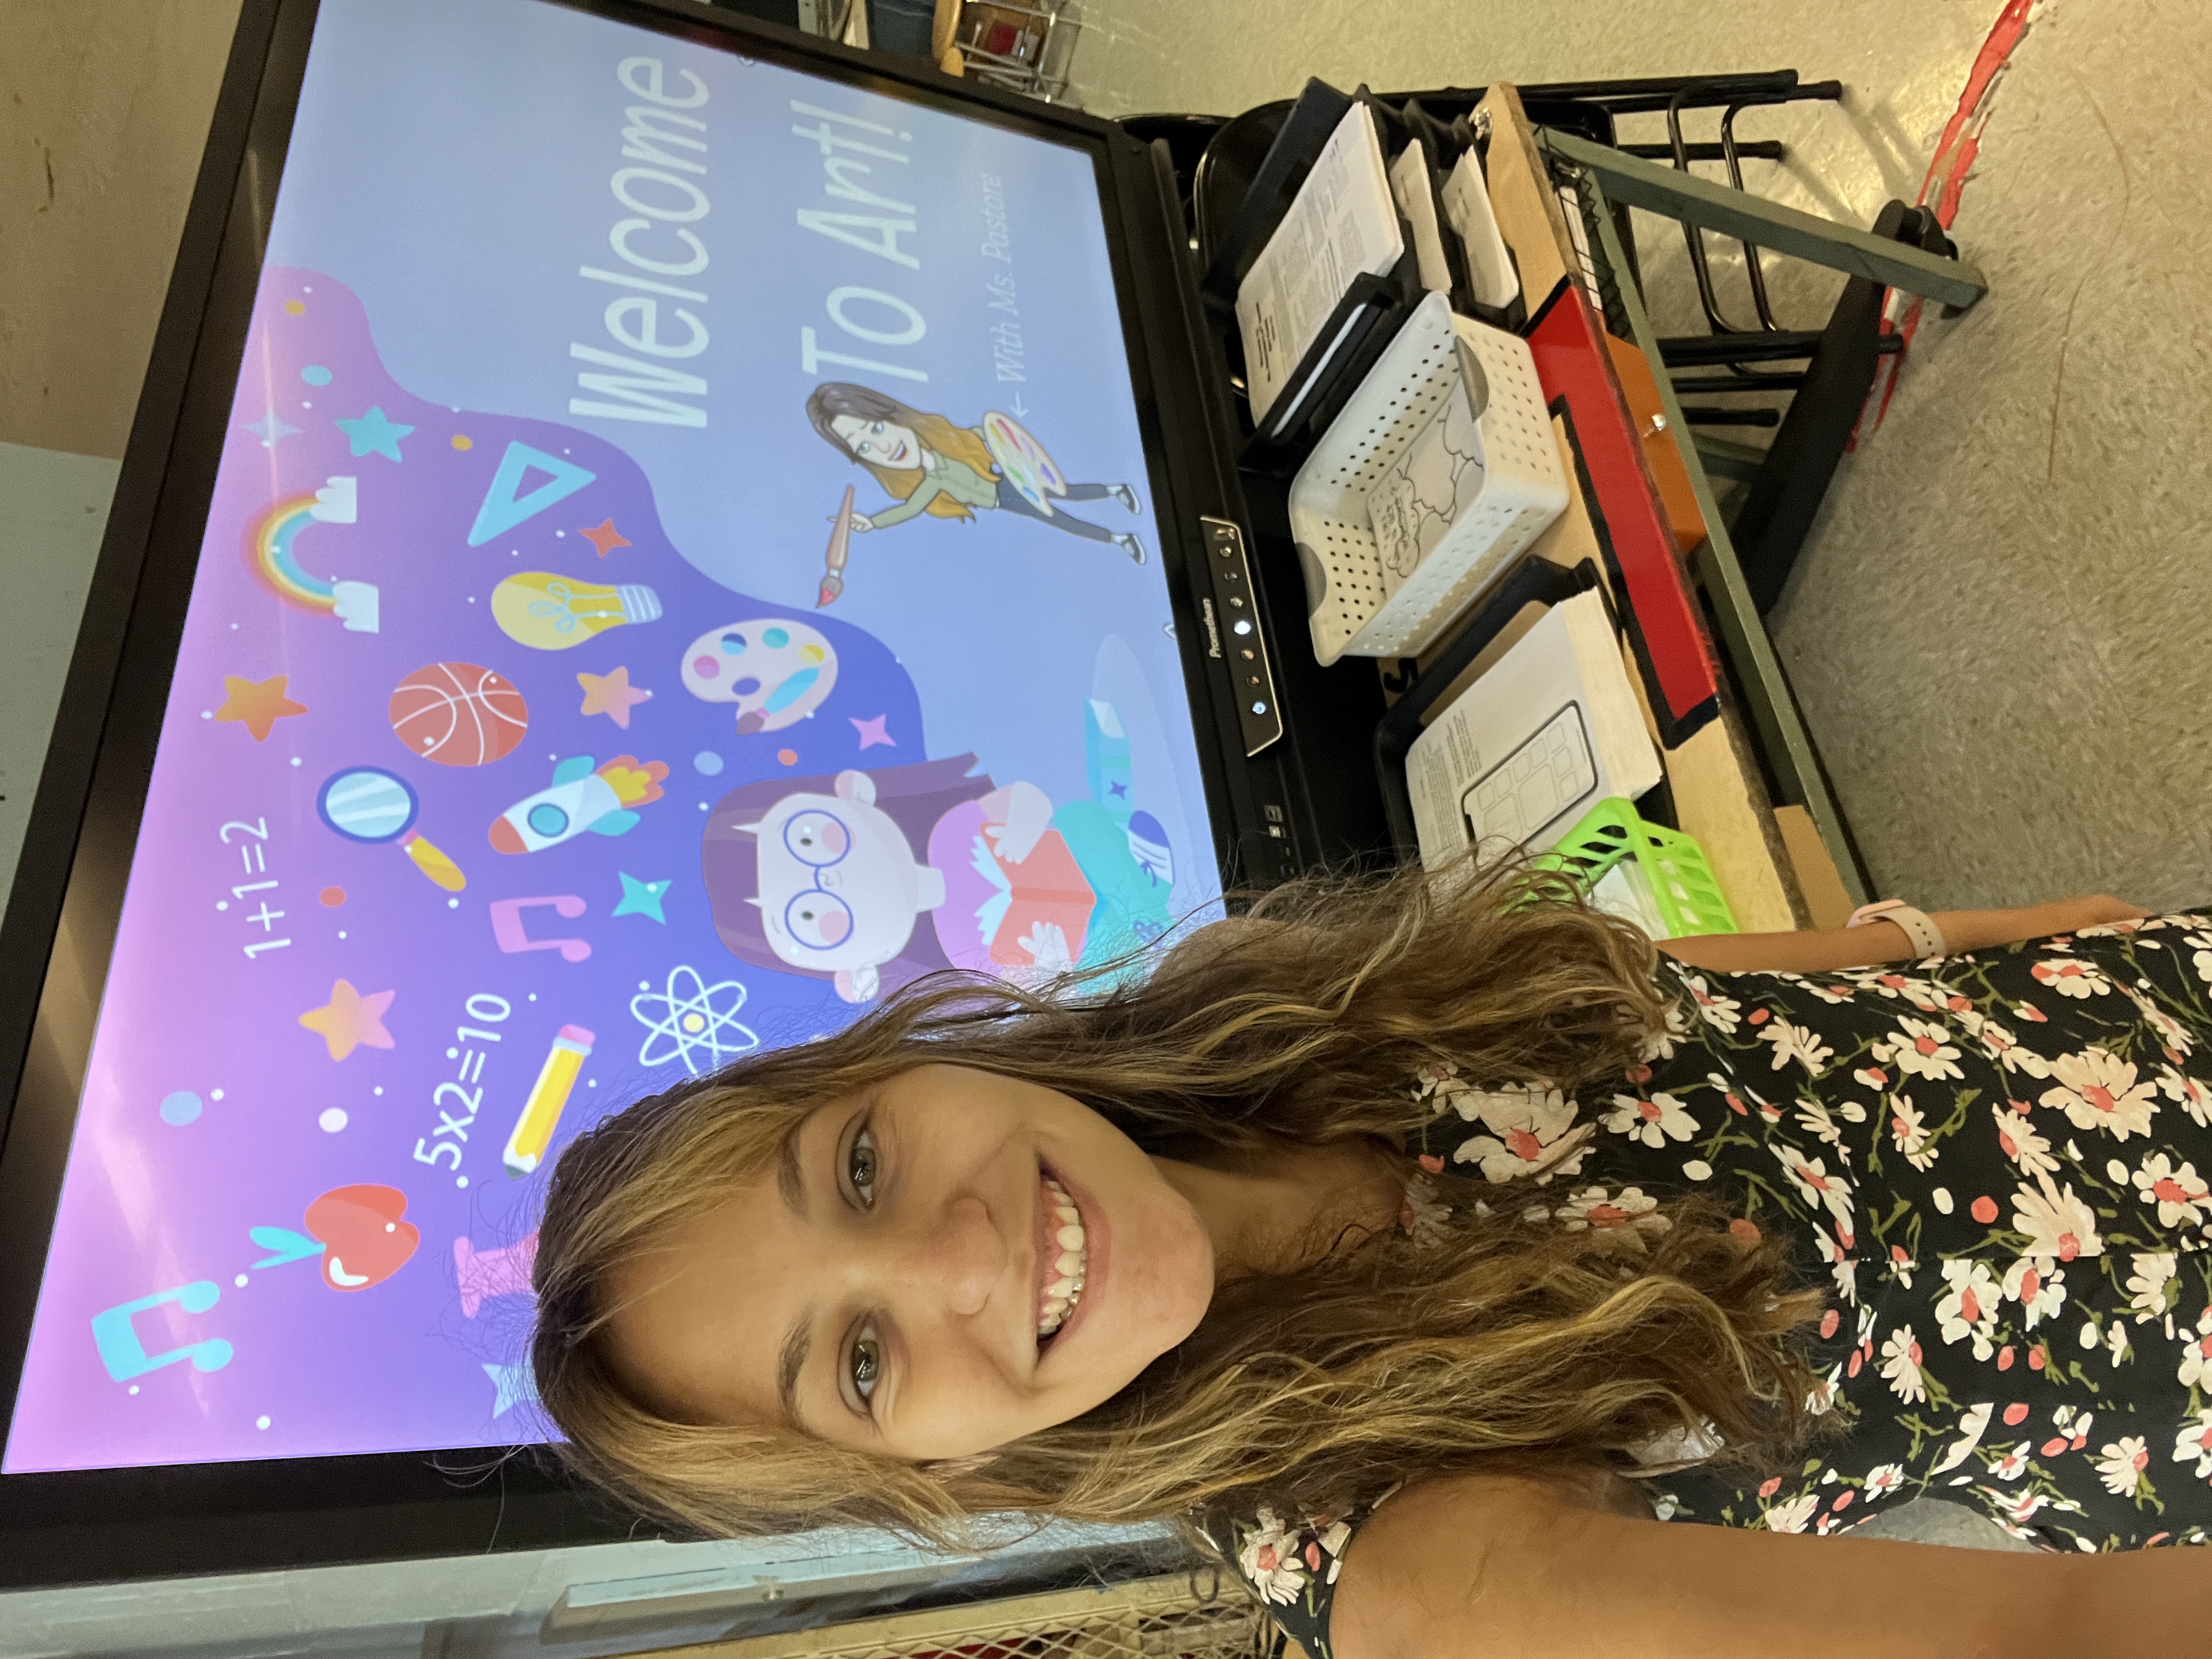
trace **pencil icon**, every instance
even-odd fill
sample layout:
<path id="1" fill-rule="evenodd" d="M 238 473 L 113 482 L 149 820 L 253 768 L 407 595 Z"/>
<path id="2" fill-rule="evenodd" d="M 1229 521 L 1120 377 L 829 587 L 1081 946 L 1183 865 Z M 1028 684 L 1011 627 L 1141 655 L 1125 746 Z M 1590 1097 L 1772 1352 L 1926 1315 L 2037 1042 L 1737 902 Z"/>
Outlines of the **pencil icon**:
<path id="1" fill-rule="evenodd" d="M 578 1025 L 563 1025 L 553 1042 L 505 1147 L 502 1160 L 510 1177 L 527 1176 L 538 1168 L 546 1151 L 585 1060 L 590 1055 L 595 1038 L 593 1033 Z"/>

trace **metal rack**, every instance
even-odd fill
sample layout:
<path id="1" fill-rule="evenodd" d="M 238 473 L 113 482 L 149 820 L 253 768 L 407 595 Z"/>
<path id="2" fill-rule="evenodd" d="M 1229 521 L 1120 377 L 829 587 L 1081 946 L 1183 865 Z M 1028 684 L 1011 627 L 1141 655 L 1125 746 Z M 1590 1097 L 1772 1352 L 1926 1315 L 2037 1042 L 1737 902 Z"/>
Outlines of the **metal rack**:
<path id="1" fill-rule="evenodd" d="M 962 0 L 952 40 L 970 77 L 1048 102 L 1058 101 L 1067 94 L 1070 64 L 1084 20 L 1074 0 Z"/>

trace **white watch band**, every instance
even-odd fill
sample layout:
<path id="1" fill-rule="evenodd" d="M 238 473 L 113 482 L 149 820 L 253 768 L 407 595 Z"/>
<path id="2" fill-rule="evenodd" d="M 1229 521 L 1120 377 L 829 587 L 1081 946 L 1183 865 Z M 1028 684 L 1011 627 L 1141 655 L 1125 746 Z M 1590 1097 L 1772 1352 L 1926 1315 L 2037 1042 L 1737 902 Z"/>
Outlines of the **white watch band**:
<path id="1" fill-rule="evenodd" d="M 1899 900 L 1885 900 L 1861 907 L 1854 912 L 1846 926 L 1859 926 L 1875 920 L 1888 920 L 1904 931 L 1917 960 L 1945 956 L 1948 949 L 1940 929 L 1927 914 Z"/>

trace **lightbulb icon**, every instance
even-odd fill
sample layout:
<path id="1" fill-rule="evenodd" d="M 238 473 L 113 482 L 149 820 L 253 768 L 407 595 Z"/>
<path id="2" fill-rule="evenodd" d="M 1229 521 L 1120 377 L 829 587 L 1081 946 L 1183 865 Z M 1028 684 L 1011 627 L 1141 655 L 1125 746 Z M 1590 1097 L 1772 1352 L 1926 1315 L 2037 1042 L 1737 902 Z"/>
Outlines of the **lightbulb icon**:
<path id="1" fill-rule="evenodd" d="M 605 586 L 574 580 L 551 573 L 532 571 L 510 575 L 496 584 L 491 597 L 491 611 L 501 629 L 520 644 L 540 650 L 560 650 L 575 646 L 607 629 L 629 623 L 651 622 L 662 615 L 661 603 L 652 587 L 638 585 Z"/>

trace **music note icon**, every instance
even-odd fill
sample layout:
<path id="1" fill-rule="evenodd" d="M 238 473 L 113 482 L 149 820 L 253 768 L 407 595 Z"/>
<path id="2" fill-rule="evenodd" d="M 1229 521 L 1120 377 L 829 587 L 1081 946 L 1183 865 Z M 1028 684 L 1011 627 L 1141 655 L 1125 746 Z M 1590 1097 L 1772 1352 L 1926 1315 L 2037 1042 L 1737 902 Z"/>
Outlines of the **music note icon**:
<path id="1" fill-rule="evenodd" d="M 213 1310 L 220 1297 L 220 1288 L 212 1281 L 200 1280 L 114 1306 L 93 1316 L 90 1322 L 96 1346 L 111 1378 L 122 1382 L 188 1358 L 197 1370 L 206 1374 L 224 1368 L 234 1356 L 232 1344 L 219 1338 L 210 1338 L 149 1356 L 133 1322 L 136 1315 L 173 1301 L 186 1312 L 198 1314 Z"/>
<path id="2" fill-rule="evenodd" d="M 507 954 L 556 948 L 564 960 L 575 963 L 591 956 L 591 943 L 580 938 L 533 939 L 529 937 L 521 914 L 526 908 L 549 906 L 563 920 L 573 920 L 582 915 L 587 908 L 585 899 L 574 895 L 495 901 L 488 906 L 497 944 L 501 951 Z"/>

